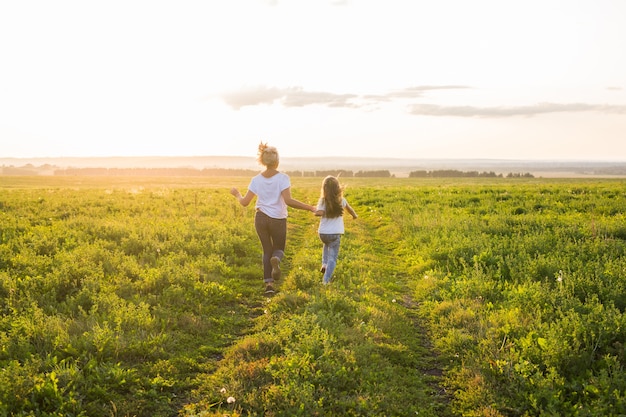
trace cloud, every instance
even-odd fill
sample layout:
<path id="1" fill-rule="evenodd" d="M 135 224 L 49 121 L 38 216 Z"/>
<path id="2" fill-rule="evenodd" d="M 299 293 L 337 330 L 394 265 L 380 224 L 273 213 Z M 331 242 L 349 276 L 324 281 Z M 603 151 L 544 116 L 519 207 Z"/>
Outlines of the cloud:
<path id="1" fill-rule="evenodd" d="M 233 108 L 237 110 L 245 106 L 253 106 L 261 104 L 271 104 L 276 100 L 284 96 L 284 90 L 275 88 L 261 87 L 256 87 L 252 88 L 245 88 L 237 91 L 229 92 L 222 94 L 221 97 L 224 102 Z"/>
<path id="2" fill-rule="evenodd" d="M 278 100 L 284 107 L 301 107 L 311 105 L 323 105 L 331 107 L 358 107 L 358 104 L 351 102 L 359 97 L 353 94 L 339 94 L 324 92 L 316 92 L 306 91 L 299 87 L 295 87 L 280 89 L 278 88 L 259 86 L 226 93 L 221 95 L 222 100 L 231 107 L 237 110 L 246 106 L 253 106 L 263 104 L 271 104 Z"/>
<path id="3" fill-rule="evenodd" d="M 358 98 L 358 96 L 353 94 L 338 94 L 323 92 L 307 92 L 300 88 L 290 88 L 286 93 L 282 99 L 282 104 L 286 107 L 301 107 L 309 105 L 325 105 L 331 107 L 359 107 L 357 104 L 351 101 Z"/>
<path id="4" fill-rule="evenodd" d="M 510 106 L 488 107 L 460 106 L 443 106 L 428 104 L 416 104 L 409 106 L 409 113 L 414 115 L 423 116 L 442 116 L 465 117 L 497 118 L 504 117 L 526 116 L 528 117 L 543 114 L 562 112 L 598 112 L 616 114 L 626 114 L 626 106 L 608 105 L 602 105 L 578 103 L 561 104 L 557 103 L 541 103 L 531 106 Z"/>
<path id="5" fill-rule="evenodd" d="M 375 108 L 376 105 L 401 100 L 411 100 L 421 98 L 429 91 L 440 90 L 466 89 L 471 87 L 460 85 L 434 85 L 432 86 L 417 86 L 391 91 L 384 94 L 371 94 L 367 95 L 349 94 L 339 94 L 321 91 L 308 91 L 300 87 L 279 88 L 262 86 L 256 87 L 249 87 L 220 95 L 222 100 L 232 108 L 238 110 L 245 106 L 270 105 L 276 102 L 285 107 L 303 107 L 313 105 L 318 105 L 336 108 Z M 432 104 L 412 104 L 408 106 L 408 114 L 422 116 L 472 117 L 483 118 L 528 117 L 544 114 L 556 113 L 597 112 L 609 114 L 626 114 L 626 106 L 577 103 L 550 103 L 546 102 L 525 106 L 500 106 L 488 107 L 466 106 L 444 106 Z"/>
<path id="6" fill-rule="evenodd" d="M 411 87 L 400 90 L 396 90 L 389 92 L 386 96 L 390 98 L 418 98 L 423 96 L 425 92 L 434 90 L 455 89 L 466 89 L 471 87 L 466 86 L 456 85 L 445 85 L 443 86 L 419 86 Z"/>
<path id="7" fill-rule="evenodd" d="M 422 97 L 425 92 L 433 90 L 469 88 L 465 86 L 418 86 L 392 91 L 385 94 L 373 95 L 341 94 L 319 91 L 307 91 L 300 87 L 279 88 L 262 86 L 242 88 L 243 89 L 222 94 L 221 99 L 232 108 L 237 110 L 247 106 L 251 106 L 272 104 L 277 101 L 285 107 L 302 107 L 310 105 L 321 105 L 330 107 L 353 108 L 358 108 L 399 99 L 412 99 Z"/>

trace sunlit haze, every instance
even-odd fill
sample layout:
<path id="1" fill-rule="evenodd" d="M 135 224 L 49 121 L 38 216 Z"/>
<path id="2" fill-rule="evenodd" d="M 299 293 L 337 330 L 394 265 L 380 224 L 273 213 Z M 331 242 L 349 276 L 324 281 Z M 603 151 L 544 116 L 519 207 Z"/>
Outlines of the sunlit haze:
<path id="1" fill-rule="evenodd" d="M 277 146 L 282 156 L 344 156 L 365 157 L 626 160 L 626 0 L 532 0 L 522 1 L 480 0 L 405 1 L 391 0 L 306 0 L 101 1 L 3 1 L 0 10 L 0 157 L 255 155 L 259 140 Z"/>

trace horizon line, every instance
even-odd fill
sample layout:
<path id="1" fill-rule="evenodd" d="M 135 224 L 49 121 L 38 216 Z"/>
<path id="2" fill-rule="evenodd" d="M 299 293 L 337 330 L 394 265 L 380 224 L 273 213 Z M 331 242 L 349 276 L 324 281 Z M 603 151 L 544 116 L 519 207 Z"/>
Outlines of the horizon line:
<path id="1" fill-rule="evenodd" d="M 620 159 L 597 158 L 546 157 L 529 157 L 521 158 L 499 157 L 427 157 L 371 156 L 348 156 L 344 155 L 322 156 L 289 156 L 281 155 L 281 159 L 356 159 L 379 160 L 420 160 L 439 161 L 443 160 L 450 161 L 505 161 L 509 162 L 514 161 L 551 162 L 607 162 L 626 163 L 626 158 Z M 256 159 L 256 156 L 246 155 L 161 155 L 155 154 L 153 155 L 110 155 L 104 156 L 100 155 L 80 156 L 0 156 L 0 160 L 8 160 L 69 159 L 103 159 L 126 158 L 146 159 L 151 158 L 169 158 L 173 159 L 178 158 L 235 158 Z"/>

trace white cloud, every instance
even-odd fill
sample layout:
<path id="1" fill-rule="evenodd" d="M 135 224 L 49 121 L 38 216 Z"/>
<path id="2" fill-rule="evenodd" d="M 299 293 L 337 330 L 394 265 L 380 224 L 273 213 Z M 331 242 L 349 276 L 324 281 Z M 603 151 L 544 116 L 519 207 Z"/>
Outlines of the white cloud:
<path id="1" fill-rule="evenodd" d="M 418 98 L 423 96 L 425 92 L 436 90 L 464 89 L 469 87 L 449 85 L 451 86 L 424 86 L 410 87 L 381 94 L 362 94 L 348 93 L 340 94 L 331 92 L 315 91 L 308 91 L 301 87 L 294 87 L 282 88 L 261 86 L 244 88 L 224 93 L 219 96 L 227 105 L 237 110 L 245 106 L 266 105 L 278 102 L 285 107 L 302 107 L 310 105 L 321 105 L 331 107 L 360 108 L 374 104 L 386 103 L 394 100 Z"/>
<path id="2" fill-rule="evenodd" d="M 498 117 L 533 116 L 552 113 L 564 113 L 595 112 L 611 114 L 626 114 L 626 106 L 602 105 L 579 103 L 569 103 L 565 104 L 553 103 L 540 103 L 535 105 L 523 106 L 476 107 L 472 106 L 444 106 L 429 104 L 416 104 L 409 106 L 409 113 L 414 115 L 425 116 L 434 116 L 473 117 L 485 117 L 483 118 Z"/>

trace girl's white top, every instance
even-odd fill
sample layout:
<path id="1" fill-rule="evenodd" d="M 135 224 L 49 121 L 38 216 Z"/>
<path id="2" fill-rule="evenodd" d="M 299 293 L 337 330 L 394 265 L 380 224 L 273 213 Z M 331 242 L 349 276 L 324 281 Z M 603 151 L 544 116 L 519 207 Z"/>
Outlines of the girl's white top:
<path id="1" fill-rule="evenodd" d="M 287 206 L 282 196 L 282 191 L 290 187 L 290 180 L 289 175 L 279 172 L 268 179 L 260 173 L 252 178 L 248 188 L 252 192 L 257 196 L 255 208 L 272 218 L 279 219 L 287 218 L 288 215 Z"/>
<path id="2" fill-rule="evenodd" d="M 320 223 L 318 229 L 318 233 L 323 234 L 344 234 L 344 226 L 343 215 L 333 218 L 329 218 L 324 215 L 321 218 Z M 325 203 L 322 197 L 320 199 L 317 206 L 317 210 L 321 210 L 325 211 Z M 347 200 L 344 198 L 342 198 L 342 207 L 345 208 L 347 204 Z"/>

